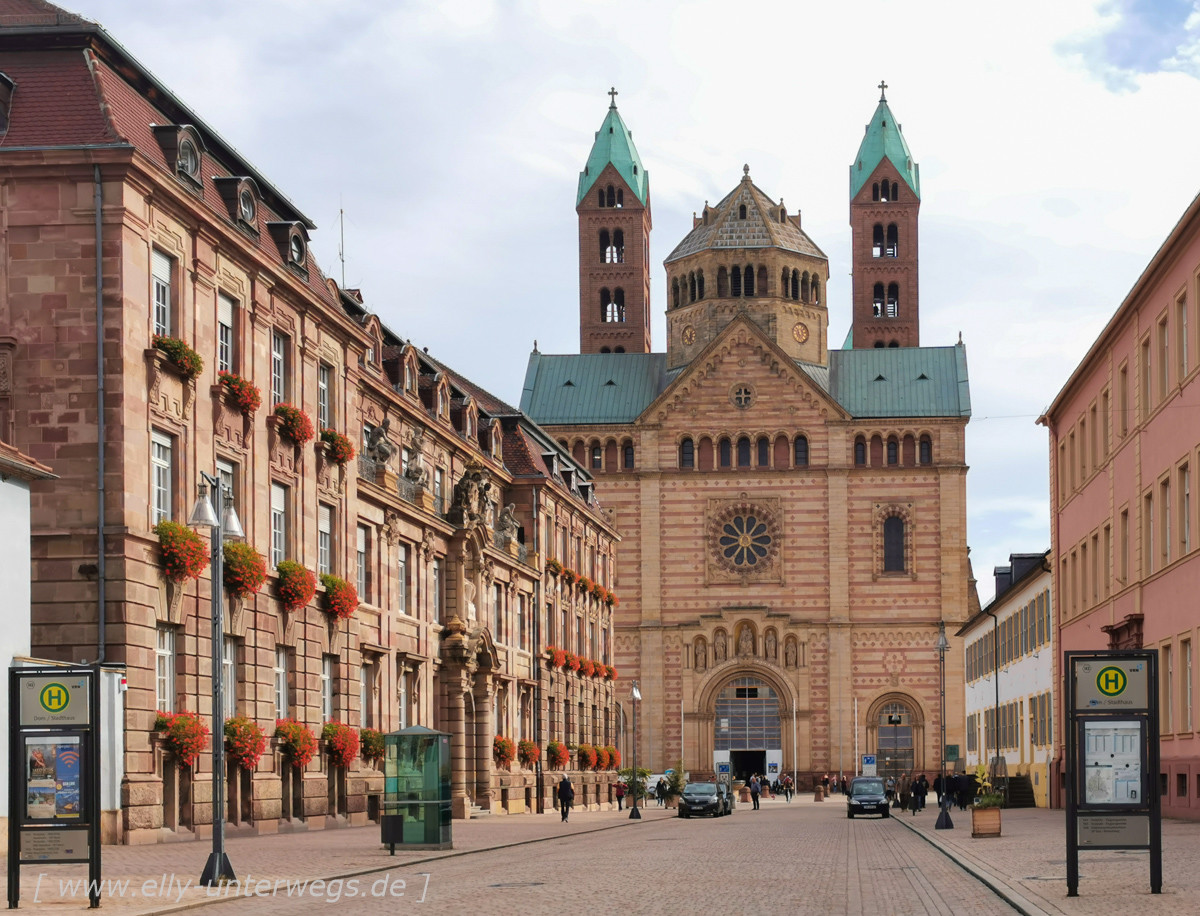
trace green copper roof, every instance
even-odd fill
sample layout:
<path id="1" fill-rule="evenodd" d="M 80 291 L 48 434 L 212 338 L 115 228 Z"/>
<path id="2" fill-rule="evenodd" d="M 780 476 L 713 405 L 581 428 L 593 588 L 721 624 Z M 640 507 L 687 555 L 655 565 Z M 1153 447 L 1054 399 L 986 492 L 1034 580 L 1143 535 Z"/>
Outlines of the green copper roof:
<path id="1" fill-rule="evenodd" d="M 913 160 L 899 126 L 889 108 L 885 98 L 881 98 L 871 122 L 867 125 L 865 134 L 854 162 L 850 168 L 850 197 L 854 197 L 868 180 L 881 161 L 887 157 L 918 199 L 920 199 L 919 168 Z"/>
<path id="2" fill-rule="evenodd" d="M 591 189 L 606 166 L 611 164 L 645 207 L 648 201 L 648 177 L 633 142 L 631 134 L 619 114 L 614 100 L 596 137 L 584 170 L 580 173 L 577 198 L 577 206 Z"/>
<path id="3" fill-rule="evenodd" d="M 666 354 L 611 354 L 547 355 L 534 351 L 530 356 L 521 399 L 521 410 L 541 424 L 604 423 L 629 423 L 636 419 L 669 383 L 671 376 L 666 373 Z"/>

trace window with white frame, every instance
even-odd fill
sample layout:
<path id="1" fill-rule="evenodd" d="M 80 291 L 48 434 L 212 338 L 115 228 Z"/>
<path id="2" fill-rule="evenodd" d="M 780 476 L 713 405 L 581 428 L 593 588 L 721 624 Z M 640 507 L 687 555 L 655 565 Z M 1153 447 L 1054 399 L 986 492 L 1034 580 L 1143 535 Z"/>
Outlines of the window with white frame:
<path id="1" fill-rule="evenodd" d="M 398 579 L 397 596 L 397 610 L 401 613 L 407 613 L 409 602 L 409 545 L 401 544 L 399 548 L 399 554 L 397 566 Z"/>
<path id="2" fill-rule="evenodd" d="M 435 503 L 435 507 L 438 512 L 442 511 L 444 486 L 444 473 L 442 468 L 436 468 L 434 472 L 434 490 L 433 494 Z"/>
<path id="3" fill-rule="evenodd" d="M 224 371 L 230 373 L 234 372 L 235 361 L 234 340 L 234 317 L 235 303 L 233 299 L 222 293 L 218 293 L 217 323 L 217 366 L 218 372 Z"/>
<path id="4" fill-rule="evenodd" d="M 289 531 L 288 488 L 282 484 L 272 483 L 271 488 L 271 564 L 276 566 L 287 558 L 287 550 Z"/>
<path id="5" fill-rule="evenodd" d="M 1180 654 L 1182 665 L 1182 730 L 1189 733 L 1193 726 L 1193 684 L 1192 645 L 1191 640 L 1182 640 L 1180 646 Z"/>
<path id="6" fill-rule="evenodd" d="M 356 533 L 356 586 L 360 601 L 371 604 L 371 597 L 368 592 L 369 576 L 369 546 L 370 534 L 366 526 L 358 525 Z"/>
<path id="7" fill-rule="evenodd" d="M 156 633 L 156 709 L 161 712 L 168 713 L 174 712 L 176 696 L 175 678 L 176 666 L 176 632 L 174 627 L 159 624 Z"/>
<path id="8" fill-rule="evenodd" d="M 173 438 L 156 430 L 152 430 L 151 463 L 152 468 L 151 493 L 152 524 L 171 519 L 173 504 L 173 479 L 174 475 L 173 456 Z"/>
<path id="9" fill-rule="evenodd" d="M 360 727 L 364 728 L 371 727 L 373 723 L 371 704 L 371 688 L 373 677 L 373 665 L 364 663 L 360 668 L 359 690 L 360 694 Z"/>
<path id="10" fill-rule="evenodd" d="M 276 713 L 276 719 L 287 718 L 289 713 L 289 652 L 287 648 L 276 646 L 273 675 L 274 690 Z"/>
<path id="11" fill-rule="evenodd" d="M 174 259 L 157 250 L 152 250 L 153 317 L 153 335 L 158 336 L 173 336 L 173 296 L 172 292 L 174 271 Z"/>
<path id="12" fill-rule="evenodd" d="M 318 366 L 318 418 L 321 429 L 331 428 L 331 412 L 330 408 L 331 398 L 332 370 L 330 366 L 323 363 Z"/>
<path id="13" fill-rule="evenodd" d="M 333 544 L 332 540 L 333 508 L 324 504 L 318 504 L 318 541 L 317 568 L 319 574 L 330 574 L 332 570 L 332 560 Z"/>
<path id="14" fill-rule="evenodd" d="M 398 728 L 401 729 L 408 727 L 409 691 L 409 672 L 403 667 L 399 673 L 397 686 L 398 696 Z"/>
<path id="15" fill-rule="evenodd" d="M 236 486 L 237 468 L 234 464 L 223 459 L 217 459 L 216 464 L 217 473 L 222 493 L 228 493 L 236 510 L 238 502 Z M 213 494 L 212 503 L 215 510 L 219 512 L 223 511 L 223 507 L 216 494 Z"/>
<path id="16" fill-rule="evenodd" d="M 333 690 L 334 680 L 337 661 L 337 656 L 325 654 L 322 658 L 322 663 L 320 683 L 322 716 L 324 722 L 332 721 L 334 717 Z"/>
<path id="17" fill-rule="evenodd" d="M 432 595 L 432 612 L 436 620 L 440 620 L 442 608 L 442 562 L 441 558 L 434 558 L 432 565 L 432 579 L 431 583 Z"/>
<path id="18" fill-rule="evenodd" d="M 375 428 L 373 424 L 368 423 L 364 423 L 362 433 L 362 442 L 361 451 L 365 454 Z"/>
<path id="19" fill-rule="evenodd" d="M 237 658 L 238 652 L 237 640 L 232 637 L 226 636 L 223 641 L 222 654 L 223 689 L 222 698 L 222 714 L 225 719 L 231 718 L 237 715 L 238 684 L 237 680 L 238 670 Z"/>
<path id="20" fill-rule="evenodd" d="M 272 331 L 271 367 L 271 387 L 272 405 L 288 401 L 288 386 L 287 382 L 289 345 L 289 337 L 277 331 Z"/>

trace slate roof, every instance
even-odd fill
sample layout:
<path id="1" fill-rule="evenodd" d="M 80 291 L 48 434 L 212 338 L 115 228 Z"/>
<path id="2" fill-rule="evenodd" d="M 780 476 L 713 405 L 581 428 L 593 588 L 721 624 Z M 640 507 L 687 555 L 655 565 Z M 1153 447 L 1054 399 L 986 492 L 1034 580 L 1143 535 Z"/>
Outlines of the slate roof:
<path id="1" fill-rule="evenodd" d="M 666 264 L 700 251 L 712 249 L 745 249 L 773 247 L 827 260 L 826 256 L 789 215 L 782 223 L 778 216 L 781 204 L 775 202 L 751 181 L 747 165 L 744 170 L 744 177 L 734 189 L 714 207 L 707 208 L 708 223 L 701 221 L 676 247 L 665 260 Z M 740 219 L 740 208 L 744 204 L 747 210 L 745 219 Z"/>
<path id="2" fill-rule="evenodd" d="M 865 133 L 854 162 L 850 168 L 850 197 L 854 198 L 883 159 L 887 158 L 898 171 L 916 197 L 920 199 L 919 167 L 914 161 L 899 126 L 890 110 L 885 98 L 881 98 L 871 121 L 865 128 Z"/>
<path id="3" fill-rule="evenodd" d="M 965 348 L 960 345 L 947 347 L 829 350 L 829 365 L 796 364 L 854 418 L 945 417 L 970 417 L 970 399 Z M 529 358 L 520 409 L 544 426 L 571 425 L 625 424 L 633 423 L 682 370 L 665 371 L 665 354 L 619 354 L 547 355 L 535 351 Z"/>
<path id="4" fill-rule="evenodd" d="M 577 206 L 591 189 L 607 165 L 611 164 L 645 207 L 648 201 L 648 176 L 633 141 L 631 132 L 621 118 L 614 103 L 610 107 L 600 128 L 596 133 L 594 142 L 584 169 L 579 175 Z"/>

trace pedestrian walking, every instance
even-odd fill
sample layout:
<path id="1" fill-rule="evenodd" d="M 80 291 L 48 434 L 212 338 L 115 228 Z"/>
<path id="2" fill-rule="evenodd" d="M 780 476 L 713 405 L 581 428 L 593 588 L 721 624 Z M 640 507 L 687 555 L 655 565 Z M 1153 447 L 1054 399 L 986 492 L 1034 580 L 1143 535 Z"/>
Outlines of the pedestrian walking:
<path id="1" fill-rule="evenodd" d="M 667 790 L 667 784 L 666 779 L 661 777 L 656 785 L 655 793 L 658 806 L 662 807 L 665 806 L 665 802 Z"/>
<path id="2" fill-rule="evenodd" d="M 784 793 L 786 802 L 790 804 L 794 788 L 793 781 L 790 775 L 785 775 L 783 785 Z"/>
<path id="3" fill-rule="evenodd" d="M 830 778 L 827 773 L 823 775 L 822 781 L 823 795 L 828 798 L 830 786 Z"/>
<path id="4" fill-rule="evenodd" d="M 921 774 L 915 782 L 913 791 L 917 801 L 917 810 L 920 811 L 925 809 L 927 795 L 929 785 L 925 774 Z"/>
<path id="5" fill-rule="evenodd" d="M 753 810 L 760 810 L 760 804 L 761 785 L 756 775 L 751 778 L 749 786 L 753 806 Z"/>
<path id="6" fill-rule="evenodd" d="M 623 783 L 618 782 L 614 789 L 614 795 L 616 799 L 618 811 L 623 810 L 623 803 L 627 789 Z"/>
<path id="7" fill-rule="evenodd" d="M 936 795 L 937 801 L 939 808 L 942 806 L 943 785 L 944 777 L 940 773 L 933 782 L 933 788 Z"/>
<path id="8" fill-rule="evenodd" d="M 568 776 L 564 775 L 557 789 L 557 796 L 559 800 L 561 819 L 562 823 L 567 823 L 570 810 L 573 804 L 575 793 L 573 786 Z"/>
<path id="9" fill-rule="evenodd" d="M 909 809 L 909 805 L 911 790 L 911 784 L 907 774 L 901 774 L 899 781 L 899 807 L 901 811 Z"/>
<path id="10" fill-rule="evenodd" d="M 908 807 L 912 817 L 920 810 L 920 783 L 919 778 L 914 778 L 911 783 L 908 790 Z"/>
<path id="11" fill-rule="evenodd" d="M 885 798 L 889 803 L 893 800 L 895 793 L 895 788 L 896 782 L 894 777 L 890 776 L 885 780 Z"/>

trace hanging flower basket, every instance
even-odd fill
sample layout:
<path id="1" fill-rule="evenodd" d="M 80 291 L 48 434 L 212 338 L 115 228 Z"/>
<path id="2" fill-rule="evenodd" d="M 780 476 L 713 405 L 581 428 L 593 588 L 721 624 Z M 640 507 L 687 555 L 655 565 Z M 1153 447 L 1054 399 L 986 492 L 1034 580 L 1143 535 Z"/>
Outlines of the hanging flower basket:
<path id="1" fill-rule="evenodd" d="M 337 766 L 348 767 L 359 757 L 360 749 L 360 741 L 358 731 L 349 725 L 336 721 L 332 721 L 325 724 L 322 731 L 322 739 L 328 742 L 331 761 Z"/>
<path id="2" fill-rule="evenodd" d="M 301 564 L 290 560 L 284 560 L 277 565 L 277 594 L 287 612 L 294 612 L 306 606 L 315 594 L 316 581 L 313 573 Z"/>
<path id="3" fill-rule="evenodd" d="M 606 668 L 605 675 L 606 679 L 614 681 L 618 678 L 617 668 L 609 664 Z"/>
<path id="4" fill-rule="evenodd" d="M 606 603 L 610 608 L 619 606 L 619 600 L 616 594 L 612 591 L 608 591 L 605 600 Z"/>
<path id="5" fill-rule="evenodd" d="M 546 561 L 545 568 L 550 575 L 556 578 L 562 573 L 563 569 L 562 564 L 557 559 L 549 558 Z"/>
<path id="6" fill-rule="evenodd" d="M 619 750 L 613 745 L 609 745 L 604 747 L 609 757 L 609 768 L 615 770 L 620 768 L 621 762 L 621 755 Z"/>
<path id="7" fill-rule="evenodd" d="M 172 364 L 188 379 L 192 379 L 199 375 L 203 369 L 203 361 L 199 354 L 181 339 L 167 336 L 154 336 L 153 341 L 153 346 L 165 353 Z"/>
<path id="8" fill-rule="evenodd" d="M 518 743 L 517 750 L 517 756 L 522 766 L 528 769 L 534 769 L 541 755 L 541 750 L 537 744 L 528 740 L 523 740 Z"/>
<path id="9" fill-rule="evenodd" d="M 579 669 L 582 676 L 587 677 L 591 677 L 595 672 L 595 662 L 590 659 L 581 659 L 579 665 Z"/>
<path id="10" fill-rule="evenodd" d="M 304 411 L 292 405 L 281 403 L 274 406 L 273 415 L 279 418 L 278 432 L 297 446 L 301 446 L 313 439 L 315 432 L 312 421 Z"/>
<path id="11" fill-rule="evenodd" d="M 597 749 L 592 745 L 588 744 L 580 744 L 577 749 L 576 755 L 579 769 L 583 770 L 596 768 L 598 759 Z"/>
<path id="12" fill-rule="evenodd" d="M 231 395 L 239 411 L 245 416 L 251 416 L 260 408 L 262 399 L 260 390 L 251 382 L 244 378 L 222 370 L 218 375 L 219 382 Z"/>
<path id="13" fill-rule="evenodd" d="M 323 610 L 330 616 L 340 620 L 347 619 L 352 616 L 359 604 L 356 588 L 345 580 L 337 576 L 323 573 L 320 577 L 321 584 L 325 589 L 323 601 Z"/>
<path id="14" fill-rule="evenodd" d="M 301 768 L 307 765 L 313 758 L 317 750 L 317 740 L 312 730 L 299 721 L 290 718 L 277 720 L 275 736 L 279 741 L 280 750 L 294 767 Z"/>
<path id="15" fill-rule="evenodd" d="M 594 585 L 593 581 L 587 576 L 581 576 L 578 580 L 578 586 L 581 593 L 586 594 L 590 592 Z"/>
<path id="16" fill-rule="evenodd" d="M 206 542 L 192 529 L 179 523 L 164 519 L 154 526 L 154 533 L 158 536 L 164 572 L 167 578 L 175 582 L 181 582 L 191 579 L 197 579 L 209 565 L 210 559 Z"/>
<path id="17" fill-rule="evenodd" d="M 546 650 L 550 655 L 550 664 L 555 668 L 561 668 L 566 664 L 567 654 L 565 650 L 552 646 L 547 646 Z"/>
<path id="18" fill-rule="evenodd" d="M 361 752 L 363 759 L 371 762 L 382 760 L 385 755 L 385 743 L 383 733 L 375 729 L 369 728 L 362 728 L 359 733 Z"/>
<path id="19" fill-rule="evenodd" d="M 229 758 L 241 767 L 248 770 L 254 770 L 267 746 L 267 738 L 264 730 L 253 720 L 243 716 L 227 718 L 224 725 L 224 734 Z"/>
<path id="20" fill-rule="evenodd" d="M 503 736 L 498 735 L 494 738 L 493 747 L 493 754 L 495 762 L 502 768 L 506 768 L 512 765 L 516 752 L 516 745 L 511 739 Z"/>
<path id="21" fill-rule="evenodd" d="M 569 586 L 573 585 L 576 581 L 578 577 L 576 572 L 565 567 L 560 574 L 563 581 Z"/>
<path id="22" fill-rule="evenodd" d="M 566 655 L 566 666 L 569 670 L 574 672 L 580 670 L 581 662 L 579 656 L 572 652 L 569 651 L 565 653 Z"/>
<path id="23" fill-rule="evenodd" d="M 158 713 L 155 724 L 155 730 L 163 732 L 164 742 L 181 766 L 191 767 L 207 745 L 210 732 L 208 727 L 197 713 L 185 711 L 172 714 Z"/>
<path id="24" fill-rule="evenodd" d="M 547 746 L 547 764 L 551 770 L 558 770 L 565 769 L 569 762 L 569 752 L 565 744 L 556 740 L 551 740 Z"/>
<path id="25" fill-rule="evenodd" d="M 260 590 L 265 582 L 267 573 L 265 558 L 248 543 L 243 541 L 233 541 L 223 544 L 223 583 L 232 598 L 245 598 L 255 594 Z"/>
<path id="26" fill-rule="evenodd" d="M 331 429 L 325 428 L 320 431 L 320 440 L 326 447 L 328 458 L 339 465 L 344 465 L 353 459 L 355 455 L 355 449 L 349 438 Z"/>

